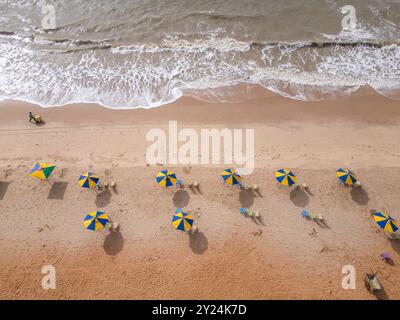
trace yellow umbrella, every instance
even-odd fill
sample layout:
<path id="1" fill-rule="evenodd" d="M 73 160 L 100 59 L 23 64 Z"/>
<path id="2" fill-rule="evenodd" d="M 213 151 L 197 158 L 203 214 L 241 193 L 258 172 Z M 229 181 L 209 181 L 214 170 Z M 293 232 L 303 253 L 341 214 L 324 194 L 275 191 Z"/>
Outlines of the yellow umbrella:
<path id="1" fill-rule="evenodd" d="M 350 186 L 355 185 L 357 182 L 357 180 L 354 174 L 351 170 L 341 168 L 336 171 L 337 178 L 338 177 L 343 184 Z"/>
<path id="2" fill-rule="evenodd" d="M 110 220 L 108 217 L 106 213 L 99 211 L 94 211 L 87 214 L 84 220 L 84 225 L 87 229 L 95 231 L 99 230 L 104 228 Z"/>
<path id="3" fill-rule="evenodd" d="M 373 214 L 373 215 L 375 222 L 385 231 L 392 233 L 396 232 L 398 229 L 398 225 L 397 221 L 387 214 L 385 213 L 377 212 Z"/>
<path id="4" fill-rule="evenodd" d="M 289 187 L 296 183 L 297 181 L 296 177 L 293 172 L 287 169 L 281 169 L 276 171 L 275 176 L 276 179 L 281 185 L 285 186 L 289 186 Z"/>
<path id="5" fill-rule="evenodd" d="M 192 227 L 193 223 L 193 219 L 188 213 L 184 212 L 179 208 L 177 208 L 172 220 L 172 224 L 175 229 L 183 231 L 190 231 Z"/>
<path id="6" fill-rule="evenodd" d="M 31 176 L 41 180 L 46 180 L 50 175 L 54 169 L 55 167 L 54 165 L 46 164 L 41 162 L 37 162 L 34 167 L 31 171 L 30 174 Z"/>
<path id="7" fill-rule="evenodd" d="M 176 174 L 173 172 L 169 170 L 163 170 L 159 172 L 156 177 L 156 182 L 160 185 L 166 187 L 168 187 L 176 184 L 177 180 Z"/>
<path id="8" fill-rule="evenodd" d="M 224 180 L 226 184 L 231 185 L 240 185 L 241 177 L 237 172 L 235 169 L 231 168 L 224 170 L 221 175 Z"/>
<path id="9" fill-rule="evenodd" d="M 100 180 L 99 177 L 94 174 L 90 172 L 85 172 L 87 173 L 83 173 L 79 178 L 79 185 L 84 188 L 93 188 L 99 185 Z"/>

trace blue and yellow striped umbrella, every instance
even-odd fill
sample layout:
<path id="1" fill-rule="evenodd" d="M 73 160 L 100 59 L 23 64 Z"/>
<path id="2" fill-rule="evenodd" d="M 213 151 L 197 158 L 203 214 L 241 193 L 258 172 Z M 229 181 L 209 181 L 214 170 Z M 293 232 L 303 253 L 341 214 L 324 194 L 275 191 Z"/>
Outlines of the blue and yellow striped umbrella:
<path id="1" fill-rule="evenodd" d="M 160 185 L 166 187 L 168 187 L 176 184 L 177 178 L 175 173 L 169 170 L 163 170 L 158 173 L 156 177 L 156 182 Z"/>
<path id="2" fill-rule="evenodd" d="M 281 185 L 285 186 L 289 186 L 289 187 L 296 183 L 297 181 L 296 177 L 293 172 L 287 169 L 281 169 L 276 171 L 275 176 L 276 179 Z"/>
<path id="3" fill-rule="evenodd" d="M 92 188 L 97 187 L 100 181 L 100 178 L 93 173 L 89 172 L 85 172 L 87 173 L 83 173 L 79 178 L 79 185 L 84 188 Z"/>
<path id="4" fill-rule="evenodd" d="M 346 185 L 350 186 L 354 185 L 357 181 L 357 180 L 354 175 L 354 173 L 350 170 L 341 168 L 336 171 L 336 174 L 342 183 Z"/>
<path id="5" fill-rule="evenodd" d="M 87 229 L 95 231 L 99 230 L 105 227 L 108 222 L 110 222 L 110 220 L 107 215 L 106 213 L 99 211 L 94 211 L 87 214 L 84 220 L 84 225 Z"/>
<path id="6" fill-rule="evenodd" d="M 191 230 L 193 223 L 193 219 L 188 213 L 184 212 L 179 208 L 175 210 L 177 211 L 176 212 L 172 219 L 172 225 L 175 229 L 183 231 L 187 231 Z"/>
<path id="7" fill-rule="evenodd" d="M 231 185 L 235 185 L 240 184 L 241 178 L 241 176 L 237 173 L 235 169 L 231 168 L 224 170 L 221 175 L 224 180 L 226 184 Z"/>
<path id="8" fill-rule="evenodd" d="M 396 232 L 398 229 L 398 225 L 397 221 L 387 214 L 379 212 L 377 212 L 373 214 L 373 215 L 375 222 L 385 231 L 392 233 Z"/>
<path id="9" fill-rule="evenodd" d="M 37 162 L 34 167 L 31 171 L 30 174 L 31 176 L 41 180 L 46 180 L 50 175 L 54 169 L 55 167 L 55 165 L 45 164 L 47 163 Z"/>

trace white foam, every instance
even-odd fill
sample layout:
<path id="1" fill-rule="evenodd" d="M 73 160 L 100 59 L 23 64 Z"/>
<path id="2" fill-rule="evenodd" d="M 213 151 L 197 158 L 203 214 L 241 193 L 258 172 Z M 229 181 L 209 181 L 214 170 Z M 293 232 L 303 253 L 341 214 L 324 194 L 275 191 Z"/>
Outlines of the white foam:
<path id="1" fill-rule="evenodd" d="M 171 102 L 192 91 L 221 88 L 242 83 L 259 84 L 271 91 L 286 97 L 303 100 L 315 100 L 337 97 L 347 97 L 361 86 L 369 85 L 384 95 L 397 98 L 395 91 L 400 89 L 400 48 L 396 45 L 381 48 L 357 46 L 347 48 L 333 47 L 330 55 L 320 48 L 301 43 L 290 45 L 267 45 L 261 50 L 250 45 L 228 38 L 217 40 L 212 37 L 203 42 L 197 40 L 192 43 L 181 40 L 174 42 L 172 37 L 166 37 L 161 46 L 151 45 L 122 46 L 108 50 L 90 50 L 78 53 L 48 53 L 0 42 L 0 98 L 28 101 L 47 107 L 76 103 L 97 103 L 110 108 L 152 108 Z M 210 94 L 220 101 L 231 101 L 231 97 L 225 97 L 214 93 Z"/>

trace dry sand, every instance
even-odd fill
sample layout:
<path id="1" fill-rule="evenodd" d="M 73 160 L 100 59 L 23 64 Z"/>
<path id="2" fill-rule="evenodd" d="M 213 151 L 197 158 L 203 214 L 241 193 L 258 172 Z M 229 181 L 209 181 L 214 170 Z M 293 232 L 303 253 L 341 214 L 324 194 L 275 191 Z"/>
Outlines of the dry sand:
<path id="1" fill-rule="evenodd" d="M 389 210 L 395 218 L 400 219 L 400 187 L 398 180 L 400 173 L 400 106 L 398 102 L 372 95 L 362 95 L 343 101 L 305 103 L 277 97 L 262 97 L 239 104 L 209 104 L 187 98 L 170 105 L 150 110 L 111 110 L 93 105 L 77 105 L 45 109 L 18 102 L 5 102 L 0 105 L 0 299 L 95 299 L 225 299 L 377 299 L 364 288 L 363 278 L 365 271 L 376 271 L 386 291 L 379 298 L 400 299 L 400 241 L 389 241 L 374 223 L 369 214 L 371 208 Z M 177 120 L 179 128 L 255 128 L 255 173 L 245 177 L 245 182 L 259 184 L 262 193 L 255 194 L 224 186 L 218 176 L 223 166 L 172 166 L 181 179 L 200 181 L 201 193 L 177 189 L 165 190 L 155 184 L 155 175 L 162 166 L 146 164 L 145 153 L 149 143 L 145 141 L 146 132 L 152 128 L 166 128 L 169 120 Z M 96 209 L 106 210 L 121 226 L 121 232 L 109 236 L 85 230 L 82 222 L 85 212 Z M 77 183 L 78 174 L 89 169 L 118 184 L 118 191 L 99 194 L 92 190 L 82 190 Z M 274 179 L 274 170 L 281 167 L 293 168 L 300 180 L 309 184 L 312 195 L 278 188 Z M 176 206 L 191 210 L 201 232 L 192 237 L 172 229 L 170 222 Z M 356 191 L 339 186 L 334 170 L 342 166 L 352 167 L 363 184 L 363 189 Z M 40 183 L 27 175 L 36 160 L 55 163 L 57 167 L 49 182 Z M 57 272 L 57 290 L 45 290 L 41 288 L 42 265 L 53 265 Z M 355 266 L 357 274 L 356 290 L 342 290 L 342 267 L 347 264 Z M 240 206 L 252 207 L 261 213 L 263 223 L 257 224 L 239 214 Z M 304 219 L 300 215 L 303 207 L 323 215 L 327 222 L 325 226 Z M 38 127 L 26 121 L 28 110 L 40 113 L 47 123 Z M 393 265 L 382 262 L 379 255 L 388 251 L 393 257 Z"/>

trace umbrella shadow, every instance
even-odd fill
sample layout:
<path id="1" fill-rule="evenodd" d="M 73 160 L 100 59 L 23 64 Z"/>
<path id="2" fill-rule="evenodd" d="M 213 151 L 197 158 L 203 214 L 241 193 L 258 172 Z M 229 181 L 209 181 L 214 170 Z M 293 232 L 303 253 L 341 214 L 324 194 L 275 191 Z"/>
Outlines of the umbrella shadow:
<path id="1" fill-rule="evenodd" d="M 241 190 L 239 193 L 239 201 L 242 207 L 247 209 L 254 205 L 254 196 L 253 192 L 246 190 Z"/>
<path id="2" fill-rule="evenodd" d="M 9 182 L 1 181 L 0 182 L 0 200 L 3 200 L 4 197 L 7 192 L 8 188 L 10 183 Z"/>
<path id="3" fill-rule="evenodd" d="M 390 244 L 395 252 L 398 254 L 400 254 L 400 240 L 398 239 L 388 239 Z"/>
<path id="4" fill-rule="evenodd" d="M 353 201 L 360 205 L 364 205 L 368 204 L 369 200 L 369 197 L 367 192 L 360 186 L 361 187 L 353 188 L 352 188 L 351 192 L 351 196 Z"/>
<path id="5" fill-rule="evenodd" d="M 69 182 L 54 182 L 49 192 L 47 199 L 54 200 L 62 200 L 64 197 Z"/>
<path id="6" fill-rule="evenodd" d="M 104 207 L 110 204 L 111 202 L 112 193 L 107 189 L 97 194 L 95 201 L 96 206 L 100 208 Z"/>
<path id="7" fill-rule="evenodd" d="M 176 192 L 175 192 L 172 200 L 175 207 L 180 208 L 182 208 L 188 206 L 190 199 L 190 195 L 188 191 L 184 190 L 180 190 Z"/>
<path id="8" fill-rule="evenodd" d="M 109 255 L 114 256 L 118 254 L 122 249 L 124 244 L 124 237 L 123 237 L 121 232 L 119 231 L 111 231 L 105 238 L 103 246 L 105 253 Z"/>
<path id="9" fill-rule="evenodd" d="M 208 239 L 204 234 L 204 233 L 200 231 L 197 231 L 193 233 L 189 233 L 189 245 L 193 253 L 200 255 L 207 251 L 208 247 Z"/>
<path id="10" fill-rule="evenodd" d="M 309 197 L 307 193 L 303 190 L 300 188 L 296 188 L 290 191 L 290 199 L 295 206 L 303 208 L 307 206 L 309 202 Z"/>

